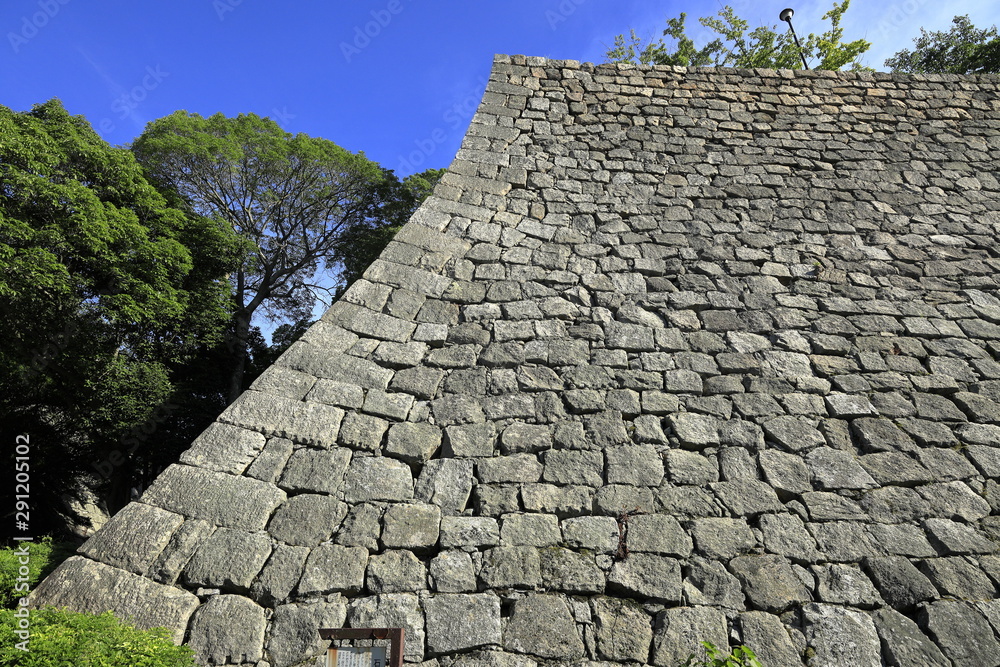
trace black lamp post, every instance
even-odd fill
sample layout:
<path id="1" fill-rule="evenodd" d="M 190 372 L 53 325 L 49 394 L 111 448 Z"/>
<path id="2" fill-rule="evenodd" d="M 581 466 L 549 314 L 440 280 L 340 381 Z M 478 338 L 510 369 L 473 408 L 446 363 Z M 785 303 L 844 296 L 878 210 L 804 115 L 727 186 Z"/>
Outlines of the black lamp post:
<path id="1" fill-rule="evenodd" d="M 782 10 L 779 16 L 779 19 L 788 23 L 791 32 L 796 45 L 798 47 L 804 68 L 805 69 L 809 69 L 800 44 L 791 22 L 794 12 L 791 8 L 787 8 Z"/>

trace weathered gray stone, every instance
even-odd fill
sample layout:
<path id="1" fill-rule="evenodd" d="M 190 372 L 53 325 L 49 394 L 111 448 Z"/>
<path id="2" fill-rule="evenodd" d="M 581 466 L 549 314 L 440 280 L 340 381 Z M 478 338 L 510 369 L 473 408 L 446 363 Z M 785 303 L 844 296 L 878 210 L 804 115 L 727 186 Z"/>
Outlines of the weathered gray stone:
<path id="1" fill-rule="evenodd" d="M 779 495 L 801 494 L 812 490 L 811 474 L 801 457 L 795 455 L 773 450 L 765 450 L 758 455 L 758 462 L 766 480 Z"/>
<path id="2" fill-rule="evenodd" d="M 476 576 L 472 560 L 469 554 L 463 551 L 455 550 L 447 550 L 441 552 L 430 561 L 429 572 L 433 589 L 441 593 L 460 593 L 475 592 L 477 587 Z"/>
<path id="3" fill-rule="evenodd" d="M 964 483 L 960 481 L 930 484 L 919 487 L 917 491 L 929 504 L 930 508 L 929 513 L 937 517 L 951 518 L 967 521 L 973 521 L 984 518 L 990 514 L 990 507 L 987 501 L 975 493 Z"/>
<path id="4" fill-rule="evenodd" d="M 168 544 L 150 567 L 149 574 L 156 582 L 172 585 L 176 582 L 183 568 L 195 551 L 216 529 L 213 525 L 206 521 L 195 519 L 188 519 L 172 535 Z"/>
<path id="5" fill-rule="evenodd" d="M 529 511 L 554 514 L 561 518 L 589 513 L 592 509 L 593 503 L 592 497 L 593 491 L 592 487 L 572 486 L 557 486 L 549 484 L 524 484 L 521 489 L 521 495 L 524 509 Z"/>
<path id="6" fill-rule="evenodd" d="M 349 603 L 347 617 L 349 626 L 359 628 L 403 627 L 406 639 L 404 646 L 404 659 L 410 662 L 419 662 L 424 658 L 425 628 L 424 613 L 416 595 L 403 593 L 356 598 Z"/>
<path id="7" fill-rule="evenodd" d="M 729 572 L 720 562 L 697 557 L 686 561 L 684 572 L 683 590 L 685 602 L 690 605 L 704 605 L 716 607 L 722 607 L 733 610 L 745 610 L 745 597 L 742 592 L 739 580 Z"/>
<path id="8" fill-rule="evenodd" d="M 513 454 L 525 452 L 533 453 L 545 450 L 551 447 L 552 439 L 548 426 L 528 424 L 516 421 L 506 427 L 500 437 L 501 452 L 505 454 Z"/>
<path id="9" fill-rule="evenodd" d="M 245 470 L 245 475 L 272 484 L 276 483 L 294 449 L 294 445 L 290 440 L 283 438 L 269 438 L 264 448 L 249 467 Z"/>
<path id="10" fill-rule="evenodd" d="M 196 551 L 184 569 L 182 578 L 191 585 L 244 593 L 248 591 L 252 582 L 261 570 L 271 552 L 271 543 L 266 533 L 252 533 L 226 528 L 219 528 Z"/>
<path id="11" fill-rule="evenodd" d="M 364 586 L 365 569 L 368 559 L 368 551 L 359 547 L 346 547 L 339 545 L 324 544 L 313 549 L 306 562 L 298 588 L 299 595 L 304 596 L 342 591 L 357 592 Z"/>
<path id="12" fill-rule="evenodd" d="M 432 654 L 450 653 L 485 646 L 500 645 L 501 639 L 500 599 L 495 595 L 489 594 L 467 595 L 457 595 L 441 594 L 428 598 L 425 603 L 428 651 Z"/>
<path id="13" fill-rule="evenodd" d="M 272 552 L 266 564 L 251 586 L 250 593 L 253 598 L 265 606 L 273 607 L 279 604 L 286 602 L 301 577 L 310 549 L 297 546 L 277 545 Z"/>
<path id="14" fill-rule="evenodd" d="M 792 452 L 801 452 L 825 445 L 826 441 L 821 432 L 815 428 L 815 424 L 798 417 L 790 416 L 780 416 L 763 423 L 763 428 L 769 440 Z"/>
<path id="15" fill-rule="evenodd" d="M 692 413 L 680 413 L 669 418 L 673 432 L 678 438 L 682 446 L 689 449 L 702 449 L 707 447 L 720 445 L 718 421 L 714 417 Z"/>
<path id="16" fill-rule="evenodd" d="M 557 547 L 539 549 L 541 578 L 549 589 L 578 594 L 597 593 L 603 592 L 605 585 L 605 575 L 596 564 L 594 556 L 586 553 L 578 553 L 569 549 Z"/>
<path id="17" fill-rule="evenodd" d="M 677 449 L 672 449 L 667 452 L 666 461 L 671 481 L 676 484 L 705 485 L 719 480 L 719 471 L 717 462 L 698 453 Z"/>
<path id="18" fill-rule="evenodd" d="M 998 545 L 971 526 L 946 519 L 929 518 L 922 523 L 932 543 L 942 555 L 952 555 L 982 553 L 992 553 L 998 551 Z"/>
<path id="19" fill-rule="evenodd" d="M 879 637 L 871 617 L 865 613 L 831 605 L 813 603 L 803 606 L 804 630 L 808 643 L 814 654 L 810 662 L 820 665 L 849 665 L 861 667 L 882 667 Z"/>
<path id="20" fill-rule="evenodd" d="M 340 491 L 345 471 L 351 459 L 351 451 L 344 448 L 320 450 L 306 448 L 295 451 L 290 458 L 278 486 L 288 491 L 332 494 L 336 494 Z"/>
<path id="21" fill-rule="evenodd" d="M 500 542 L 500 530 L 496 519 L 489 517 L 463 516 L 452 517 L 444 516 L 441 521 L 440 530 L 440 542 L 442 547 L 448 548 L 452 547 L 473 549 L 485 546 L 497 546 Z"/>
<path id="22" fill-rule="evenodd" d="M 864 569 L 869 575 L 885 601 L 894 608 L 909 612 L 919 603 L 936 598 L 938 594 L 931 582 L 908 559 L 901 556 L 878 557 L 864 559 Z"/>
<path id="23" fill-rule="evenodd" d="M 584 657 L 585 647 L 577 631 L 575 622 L 565 601 L 561 596 L 530 593 L 527 597 L 515 602 L 513 612 L 504 634 L 504 648 L 510 651 L 538 656 L 544 658 L 563 660 L 574 660 Z"/>
<path id="24" fill-rule="evenodd" d="M 382 445 L 384 435 L 389 426 L 388 420 L 373 415 L 357 412 L 350 412 L 345 417 L 341 425 L 338 436 L 338 442 L 342 445 L 349 448 L 372 452 L 377 452 Z"/>
<path id="25" fill-rule="evenodd" d="M 794 605 L 809 602 L 812 598 L 810 591 L 805 588 L 785 558 L 774 555 L 750 555 L 737 557 L 730 561 L 729 568 L 741 581 L 748 600 L 756 608 L 774 613 L 781 613 Z"/>
<path id="26" fill-rule="evenodd" d="M 557 518 L 553 515 L 543 514 L 507 514 L 502 517 L 501 532 L 501 543 L 505 546 L 528 546 L 543 547 L 552 546 L 558 543 L 561 537 Z"/>
<path id="27" fill-rule="evenodd" d="M 368 561 L 365 584 L 367 589 L 375 594 L 405 592 L 415 592 L 427 588 L 427 570 L 423 563 L 414 556 L 412 552 L 404 550 L 387 550 L 383 553 L 371 556 Z"/>
<path id="28" fill-rule="evenodd" d="M 425 464 L 415 484 L 414 493 L 416 499 L 439 506 L 442 512 L 447 514 L 460 513 L 465 510 L 473 485 L 473 461 L 454 459 L 435 459 Z"/>
<path id="29" fill-rule="evenodd" d="M 681 574 L 679 561 L 669 557 L 645 553 L 632 553 L 625 559 L 614 564 L 607 578 L 608 591 L 640 596 L 669 603 L 679 603 L 681 596 Z"/>
<path id="30" fill-rule="evenodd" d="M 256 391 L 246 391 L 219 416 L 218 421 L 262 433 L 267 436 L 283 437 L 305 444 L 320 447 L 330 447 L 336 443 L 338 430 L 345 413 L 342 409 L 321 403 L 295 400 Z"/>
<path id="31" fill-rule="evenodd" d="M 308 604 L 293 604 L 281 605 L 275 609 L 268 632 L 265 648 L 270 664 L 274 667 L 289 667 L 324 652 L 328 643 L 320 638 L 316 628 L 334 628 L 343 626 L 347 613 L 346 605 L 336 602 L 331 603 L 318 601 Z"/>
<path id="32" fill-rule="evenodd" d="M 764 545 L 767 551 L 790 559 L 794 562 L 815 562 L 822 559 L 816 547 L 816 542 L 806 529 L 802 519 L 794 514 L 772 514 L 761 516 L 758 524 L 763 538 Z"/>
<path id="33" fill-rule="evenodd" d="M 882 653 L 886 663 L 898 667 L 904 667 L 908 665 L 926 665 L 932 667 L 947 667 L 951 664 L 941 651 L 927 636 L 923 634 L 915 623 L 907 617 L 891 608 L 882 608 L 872 614 L 876 629 L 881 639 Z"/>
<path id="34" fill-rule="evenodd" d="M 373 501 L 404 501 L 413 498 L 413 481 L 410 468 L 402 462 L 386 457 L 354 457 L 347 471 L 343 485 L 345 501 L 352 504 Z"/>
<path id="35" fill-rule="evenodd" d="M 606 450 L 606 476 L 608 484 L 628 484 L 638 486 L 658 486 L 662 480 L 664 475 L 663 463 L 659 454 L 652 445 L 632 445 L 613 448 Z"/>
<path id="36" fill-rule="evenodd" d="M 691 532 L 696 549 L 702 554 L 710 558 L 729 559 L 752 550 L 757 544 L 757 540 L 746 522 L 742 519 L 720 518 L 705 518 L 692 521 Z"/>
<path id="37" fill-rule="evenodd" d="M 686 558 L 691 554 L 692 546 L 692 540 L 684 531 L 676 519 L 671 516 L 660 514 L 631 516 L 628 521 L 627 544 L 630 550 L 636 552 L 649 552 Z"/>
<path id="38" fill-rule="evenodd" d="M 426 504 L 395 504 L 386 509 L 383 519 L 382 541 L 385 547 L 411 549 L 428 549 L 437 544 L 440 532 L 441 512 L 438 506 Z"/>
<path id="39" fill-rule="evenodd" d="M 543 470 L 543 479 L 548 482 L 559 484 L 582 485 L 598 487 L 603 484 L 604 457 L 601 452 L 593 451 L 577 451 L 549 450 L 543 454 L 544 465 Z"/>
<path id="40" fill-rule="evenodd" d="M 480 573 L 481 580 L 488 588 L 533 588 L 541 583 L 540 562 L 537 548 L 532 547 L 497 547 L 486 550 L 483 554 L 483 564 Z"/>
<path id="41" fill-rule="evenodd" d="M 787 631 L 777 616 L 765 612 L 755 611 L 748 611 L 739 615 L 739 624 L 743 645 L 750 647 L 756 654 L 762 665 L 801 665 L 801 658 L 797 649 L 791 640 Z"/>
<path id="42" fill-rule="evenodd" d="M 989 665 L 1000 664 L 1000 646 L 987 620 L 969 603 L 955 600 L 940 600 L 920 606 L 919 612 L 919 622 L 921 626 L 955 665 Z"/>
<path id="43" fill-rule="evenodd" d="M 751 516 L 766 512 L 775 512 L 782 511 L 784 507 L 771 487 L 761 481 L 744 479 L 736 481 L 718 482 L 709 485 L 712 491 L 733 514 L 739 516 Z"/>
<path id="44" fill-rule="evenodd" d="M 263 530 L 275 508 L 286 499 L 285 493 L 272 485 L 253 479 L 209 471 L 182 465 L 170 465 L 142 495 L 141 501 L 192 518 L 203 519 L 218 525 L 250 531 Z"/>
<path id="45" fill-rule="evenodd" d="M 180 644 L 183 640 L 189 618 L 200 603 L 196 596 L 179 588 L 158 584 L 135 574 L 79 556 L 71 556 L 34 588 L 29 599 L 33 609 L 45 605 L 68 608 L 75 611 L 96 614 L 110 611 L 120 618 L 129 618 L 135 626 L 144 629 L 167 627 L 174 642 Z"/>
<path id="46" fill-rule="evenodd" d="M 728 646 L 728 636 L 726 618 L 719 610 L 706 607 L 678 607 L 661 611 L 656 617 L 654 642 L 652 654 L 652 664 L 672 667 L 687 659 L 689 655 L 694 654 L 696 660 L 705 660 L 708 652 L 698 643 L 705 641 L 723 649 Z"/>
<path id="47" fill-rule="evenodd" d="M 604 597 L 593 597 L 590 602 L 593 612 L 597 653 L 596 658 L 610 661 L 648 663 L 653 635 L 651 619 L 639 604 L 632 600 Z"/>
<path id="48" fill-rule="evenodd" d="M 543 465 L 539 463 L 535 455 L 527 453 L 520 453 L 507 456 L 501 456 L 482 460 L 477 463 L 476 470 L 478 480 L 482 483 L 527 482 L 537 482 L 541 477 L 543 470 Z"/>
<path id="49" fill-rule="evenodd" d="M 264 609 L 245 597 L 237 595 L 216 595 L 196 610 L 191 620 L 187 642 L 197 655 L 206 657 L 216 664 L 233 663 L 251 663 L 262 659 L 266 625 Z"/>
<path id="50" fill-rule="evenodd" d="M 213 423 L 195 439 L 190 448 L 181 455 L 180 462 L 216 471 L 238 475 L 243 473 L 265 446 L 266 438 L 259 433 L 221 423 Z"/>
<path id="51" fill-rule="evenodd" d="M 293 545 L 313 547 L 329 539 L 341 524 L 347 512 L 347 505 L 331 496 L 312 494 L 301 494 L 291 498 L 278 508 L 268 526 L 268 531 L 274 539 Z"/>
<path id="52" fill-rule="evenodd" d="M 140 575 L 148 574 L 159 556 L 170 543 L 171 536 L 185 522 L 182 516 L 141 503 L 132 502 L 107 522 L 97 534 L 82 545 L 78 552 L 100 562 Z M 143 540 L 134 540 L 135 535 L 145 536 Z"/>
<path id="53" fill-rule="evenodd" d="M 443 455 L 450 457 L 487 457 L 493 455 L 497 436 L 493 421 L 480 424 L 454 425 L 446 427 L 443 448 Z"/>
<path id="54" fill-rule="evenodd" d="M 561 522 L 562 538 L 566 545 L 572 548 L 589 550 L 601 553 L 611 553 L 618 549 L 619 534 L 617 522 L 613 517 L 591 516 L 582 516 L 566 519 Z"/>
<path id="55" fill-rule="evenodd" d="M 440 447 L 442 436 L 441 429 L 431 424 L 421 423 L 397 423 L 390 428 L 385 449 L 385 453 L 410 463 L 422 463 L 428 460 Z"/>
<path id="56" fill-rule="evenodd" d="M 378 550 L 381 531 L 381 521 L 382 511 L 374 505 L 368 504 L 359 504 L 350 509 L 335 537 L 336 543 L 346 546 L 356 546 L 363 547 L 372 552 Z"/>
<path id="57" fill-rule="evenodd" d="M 921 561 L 917 564 L 919 569 L 926 575 L 942 595 L 963 599 L 991 599 L 997 596 L 998 591 L 995 584 L 977 565 L 965 558 L 957 557 L 932 558 Z"/>
<path id="58" fill-rule="evenodd" d="M 879 486 L 850 453 L 828 447 L 821 447 L 811 451 L 805 458 L 806 462 L 812 473 L 813 480 L 820 489 L 827 490 L 852 489 L 865 489 Z"/>
<path id="59" fill-rule="evenodd" d="M 848 606 L 855 608 L 868 609 L 884 606 L 884 602 L 872 583 L 859 568 L 853 566 L 841 564 L 817 565 L 812 568 L 818 582 L 816 590 L 818 599 L 823 602 Z"/>

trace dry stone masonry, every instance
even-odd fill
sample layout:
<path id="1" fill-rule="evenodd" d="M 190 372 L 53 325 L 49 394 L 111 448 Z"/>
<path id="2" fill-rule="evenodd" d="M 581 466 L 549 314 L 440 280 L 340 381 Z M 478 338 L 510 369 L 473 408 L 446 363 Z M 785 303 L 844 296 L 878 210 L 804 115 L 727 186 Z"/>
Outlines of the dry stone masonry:
<path id="1" fill-rule="evenodd" d="M 405 627 L 407 661 L 442 667 L 677 664 L 707 640 L 721 646 L 748 644 L 768 666 L 1000 665 L 1000 292 L 999 78 L 989 77 L 641 67 L 497 56 L 485 96 L 447 177 L 360 280 L 164 473 L 37 589 L 33 602 L 118 613 L 146 626 L 166 625 L 206 663 L 283 667 L 317 663 L 319 627 Z"/>

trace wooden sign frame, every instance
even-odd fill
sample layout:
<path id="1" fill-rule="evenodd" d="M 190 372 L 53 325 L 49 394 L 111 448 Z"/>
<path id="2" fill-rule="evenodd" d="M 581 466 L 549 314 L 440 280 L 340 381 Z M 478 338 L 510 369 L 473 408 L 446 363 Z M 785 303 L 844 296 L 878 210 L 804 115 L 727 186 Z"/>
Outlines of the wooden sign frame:
<path id="1" fill-rule="evenodd" d="M 387 667 L 403 667 L 404 628 L 335 628 L 319 629 L 321 638 L 327 640 L 376 639 L 390 641 L 390 655 Z"/>

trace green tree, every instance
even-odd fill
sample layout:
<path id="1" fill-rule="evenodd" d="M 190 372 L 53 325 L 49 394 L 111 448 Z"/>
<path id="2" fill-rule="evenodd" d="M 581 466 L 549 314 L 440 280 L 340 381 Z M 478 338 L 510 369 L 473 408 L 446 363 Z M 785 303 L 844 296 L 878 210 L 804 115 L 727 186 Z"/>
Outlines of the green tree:
<path id="1" fill-rule="evenodd" d="M 0 410 L 4 442 L 12 442 L 19 433 L 31 437 L 32 497 L 47 498 L 51 507 L 95 464 L 106 466 L 106 494 L 128 495 L 137 468 L 152 445 L 147 438 L 125 443 L 132 429 L 145 424 L 172 392 L 171 371 L 194 357 L 202 346 L 220 342 L 228 316 L 229 287 L 223 278 L 237 252 L 238 238 L 223 224 L 173 208 L 147 180 L 131 152 L 106 144 L 82 117 L 69 115 L 56 99 L 20 114 L 0 106 L 0 315 L 7 331 L 0 352 Z"/>
<path id="2" fill-rule="evenodd" d="M 335 257 L 348 255 L 344 245 L 353 227 L 369 225 L 372 219 L 378 219 L 394 176 L 360 153 L 354 154 L 325 139 L 286 133 L 273 120 L 248 113 L 230 119 L 219 113 L 208 118 L 180 111 L 150 123 L 131 149 L 159 185 L 178 193 L 196 213 L 224 223 L 248 242 L 249 248 L 230 277 L 235 305 L 231 330 L 233 358 L 229 375 L 228 402 L 233 401 L 243 391 L 252 319 L 258 311 L 273 319 L 301 320 L 310 314 L 319 294 L 333 290 L 321 280 L 321 274 L 332 267 Z"/>
<path id="3" fill-rule="evenodd" d="M 738 17 L 730 6 L 726 6 L 714 17 L 701 17 L 698 22 L 720 36 L 698 49 L 685 31 L 686 14 L 682 13 L 678 18 L 668 20 L 663 35 L 671 40 L 672 44 L 661 39 L 644 44 L 632 30 L 629 38 L 619 34 L 615 38 L 615 46 L 607 51 L 608 61 L 687 66 L 724 66 L 746 68 L 800 68 L 802 54 L 807 59 L 819 59 L 815 69 L 838 70 L 848 65 L 854 70 L 865 69 L 860 62 L 860 56 L 870 48 L 870 43 L 862 39 L 844 43 L 840 22 L 851 1 L 844 0 L 841 4 L 834 2 L 833 8 L 821 17 L 830 21 L 830 28 L 820 35 L 810 34 L 800 41 L 801 47 L 797 46 L 787 30 L 780 30 L 775 26 L 762 26 L 749 30 L 748 22 Z"/>
<path id="4" fill-rule="evenodd" d="M 922 28 L 920 37 L 914 38 L 914 48 L 901 50 L 885 61 L 885 65 L 890 71 L 915 74 L 932 73 L 947 73 L 964 74 L 976 72 L 1000 73 L 1000 39 L 995 26 L 985 29 L 977 29 L 966 16 L 953 16 L 952 27 L 947 31 L 928 32 Z"/>

